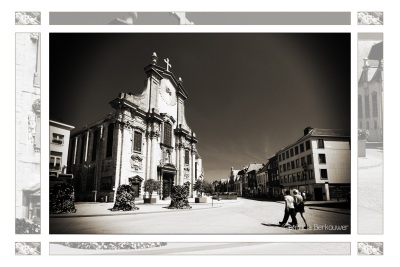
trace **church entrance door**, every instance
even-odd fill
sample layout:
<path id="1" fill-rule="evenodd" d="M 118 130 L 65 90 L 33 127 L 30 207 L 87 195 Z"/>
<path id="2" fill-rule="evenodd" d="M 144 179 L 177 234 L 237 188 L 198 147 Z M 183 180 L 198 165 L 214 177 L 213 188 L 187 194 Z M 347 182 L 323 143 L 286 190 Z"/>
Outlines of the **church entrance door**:
<path id="1" fill-rule="evenodd" d="M 163 200 L 167 200 L 170 199 L 171 194 L 171 190 L 174 182 L 174 174 L 172 173 L 163 173 L 163 193 Z"/>

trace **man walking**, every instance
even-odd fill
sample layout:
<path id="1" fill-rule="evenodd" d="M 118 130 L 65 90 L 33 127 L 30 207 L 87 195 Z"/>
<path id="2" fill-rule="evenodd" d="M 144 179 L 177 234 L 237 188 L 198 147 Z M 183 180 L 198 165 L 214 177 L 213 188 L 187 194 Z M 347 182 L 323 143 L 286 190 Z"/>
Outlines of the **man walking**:
<path id="1" fill-rule="evenodd" d="M 285 193 L 284 199 L 285 201 L 285 213 L 282 222 L 278 222 L 281 227 L 284 227 L 290 215 L 292 220 L 291 225 L 296 228 L 297 226 L 297 220 L 295 214 L 294 202 L 294 198 L 290 195 L 290 191 L 288 189 Z"/>
<path id="2" fill-rule="evenodd" d="M 294 191 L 293 189 L 293 194 L 295 210 L 295 217 L 297 214 L 297 212 L 299 212 L 305 224 L 304 230 L 308 228 L 307 223 L 303 215 L 304 211 L 305 213 L 304 206 L 304 199 L 301 195 L 299 191 L 296 188 Z"/>

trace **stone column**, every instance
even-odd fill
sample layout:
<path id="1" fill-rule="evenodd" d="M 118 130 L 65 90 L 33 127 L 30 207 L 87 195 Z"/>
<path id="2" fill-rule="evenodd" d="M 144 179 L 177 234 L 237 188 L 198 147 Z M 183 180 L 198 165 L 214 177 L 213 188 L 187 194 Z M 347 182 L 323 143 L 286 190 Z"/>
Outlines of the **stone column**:
<path id="1" fill-rule="evenodd" d="M 176 181 L 175 185 L 179 184 L 179 179 L 181 171 L 180 167 L 181 157 L 180 159 L 181 149 L 178 137 L 177 139 L 176 137 L 176 166 L 177 170 L 175 179 Z"/>
<path id="2" fill-rule="evenodd" d="M 192 153 L 191 162 L 191 171 L 190 184 L 191 182 L 190 187 L 190 196 L 193 197 L 193 186 L 195 182 L 197 177 L 194 175 L 196 175 L 195 172 L 195 153 L 193 152 L 195 152 L 192 148 L 191 153 Z"/>
<path id="3" fill-rule="evenodd" d="M 185 172 L 184 173 L 185 161 L 185 148 L 182 143 L 180 150 L 180 167 L 179 165 L 180 173 L 179 178 L 178 185 L 182 185 L 184 180 L 184 176 Z"/>
<path id="4" fill-rule="evenodd" d="M 150 174 L 149 178 L 151 178 L 155 180 L 157 179 L 157 150 L 156 144 L 157 146 L 157 141 L 158 133 L 154 132 L 153 131 L 151 138 L 151 150 L 150 169 Z"/>
<path id="5" fill-rule="evenodd" d="M 151 143 L 152 139 L 150 138 L 150 134 L 148 131 L 146 134 L 146 153 L 145 176 L 145 180 L 148 180 L 150 175 L 150 169 L 151 151 Z"/>

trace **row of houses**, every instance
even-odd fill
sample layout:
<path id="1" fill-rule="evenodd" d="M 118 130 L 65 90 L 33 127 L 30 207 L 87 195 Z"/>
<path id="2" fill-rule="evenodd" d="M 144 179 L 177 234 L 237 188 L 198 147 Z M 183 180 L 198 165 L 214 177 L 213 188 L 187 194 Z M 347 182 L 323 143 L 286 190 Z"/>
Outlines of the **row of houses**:
<path id="1" fill-rule="evenodd" d="M 276 198 L 280 198 L 284 191 L 296 189 L 305 192 L 308 200 L 328 200 L 340 198 L 346 198 L 350 196 L 351 173 L 351 156 L 350 131 L 338 129 L 322 129 L 308 127 L 304 129 L 304 134 L 299 139 L 283 148 L 278 151 L 268 158 L 265 163 L 260 164 L 254 163 L 244 166 L 239 170 L 235 170 L 232 166 L 229 177 L 229 188 L 233 191 L 242 196 Z"/>

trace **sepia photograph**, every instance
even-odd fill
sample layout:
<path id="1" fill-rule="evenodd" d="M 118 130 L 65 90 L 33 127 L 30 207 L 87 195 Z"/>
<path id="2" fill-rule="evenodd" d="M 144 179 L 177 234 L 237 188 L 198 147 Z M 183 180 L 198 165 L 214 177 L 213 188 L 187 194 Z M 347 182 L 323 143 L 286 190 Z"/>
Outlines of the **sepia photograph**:
<path id="1" fill-rule="evenodd" d="M 49 171 L 50 179 L 50 234 L 350 234 L 351 173 L 350 102 L 350 33 L 50 33 L 50 133 Z"/>

